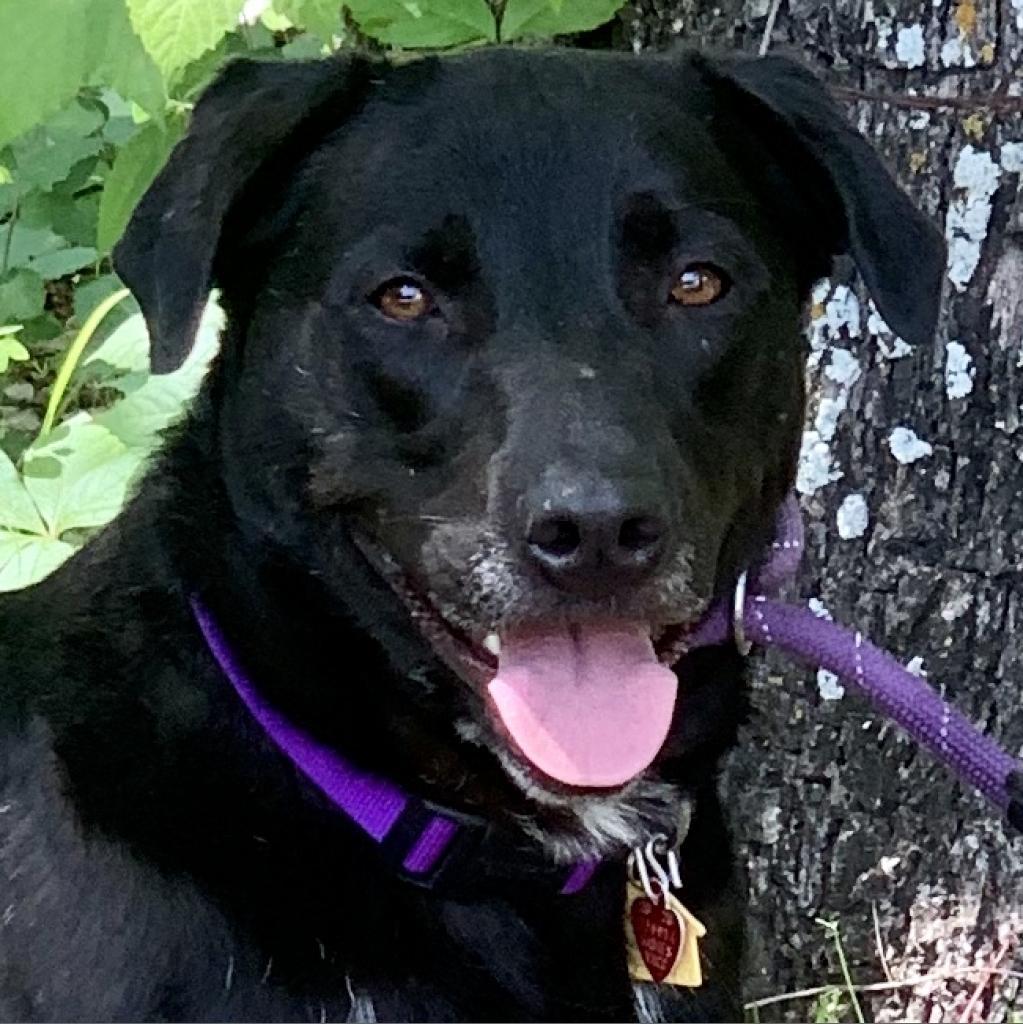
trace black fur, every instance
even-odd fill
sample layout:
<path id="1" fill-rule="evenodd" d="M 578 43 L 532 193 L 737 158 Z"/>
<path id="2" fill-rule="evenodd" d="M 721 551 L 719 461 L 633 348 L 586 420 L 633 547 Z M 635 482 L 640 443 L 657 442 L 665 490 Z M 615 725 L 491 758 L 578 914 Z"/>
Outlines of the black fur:
<path id="1" fill-rule="evenodd" d="M 499 767 L 479 693 L 444 666 L 355 538 L 381 545 L 468 630 L 542 616 L 627 615 L 690 618 L 757 556 L 793 475 L 802 419 L 801 312 L 810 287 L 836 253 L 851 251 L 892 327 L 917 341 L 934 327 L 943 260 L 940 242 L 809 75 L 782 59 L 742 62 L 499 49 L 396 67 L 358 60 L 230 65 L 198 105 L 191 129 L 137 210 L 116 260 L 149 320 L 157 369 L 183 360 L 211 282 L 221 286 L 228 317 L 222 352 L 187 422 L 174 433 L 123 516 L 50 580 L 0 603 L 0 910 L 0 1017 L 6 1020 L 336 1020 L 373 1011 L 380 1020 L 624 1020 L 634 1014 L 621 927 L 625 850 L 611 852 L 595 882 L 577 897 L 557 897 L 516 882 L 459 898 L 409 887 L 381 865 L 377 850 L 277 754 L 238 702 L 200 639 L 186 600 L 201 593 L 261 689 L 292 718 L 357 762 L 442 803 L 482 813 L 521 843 L 517 824 L 585 846 L 571 808 L 538 806 Z M 651 772 L 695 803 L 682 855 L 686 903 L 707 925 L 704 988 L 659 994 L 669 1019 L 740 1019 L 741 902 L 714 779 L 745 707 L 739 658 L 725 647 L 685 658 L 674 731 Z M 690 553 L 669 598 L 655 573 L 612 594 L 564 592 L 531 566 L 523 541 L 537 503 L 569 486 L 595 500 L 657 507 L 674 548 Z M 680 267 L 695 260 L 724 266 L 734 286 L 714 307 L 669 310 L 665 298 Z M 438 311 L 414 324 L 388 322 L 368 300 L 384 279 L 414 275 L 435 293 Z M 502 554 L 494 588 L 469 587 L 482 545 Z M 459 738 L 457 721 L 482 731 L 478 744 Z M 670 827 L 663 811 L 649 810 L 649 827 Z"/>

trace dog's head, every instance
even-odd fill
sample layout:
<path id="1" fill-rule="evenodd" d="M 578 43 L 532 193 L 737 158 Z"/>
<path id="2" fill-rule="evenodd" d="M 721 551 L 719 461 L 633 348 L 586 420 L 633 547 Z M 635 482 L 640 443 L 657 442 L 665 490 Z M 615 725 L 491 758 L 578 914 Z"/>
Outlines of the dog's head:
<path id="1" fill-rule="evenodd" d="M 840 252 L 852 254 L 884 317 L 906 339 L 924 340 L 935 323 L 944 259 L 939 236 L 904 197 L 812 76 L 786 60 L 735 61 L 562 52 L 493 50 L 395 67 L 355 60 L 299 64 L 237 62 L 229 67 L 198 104 L 190 131 L 142 202 L 117 253 L 117 267 L 138 296 L 150 326 L 156 369 L 170 369 L 184 358 L 211 283 L 222 286 L 231 324 L 219 370 L 220 438 L 232 507 L 269 545 L 297 553 L 342 601 L 352 601 L 351 568 L 337 553 L 350 541 L 368 571 L 388 582 L 421 643 L 451 669 L 452 729 L 496 752 L 508 773 L 541 799 L 624 787 L 648 770 L 676 716 L 675 640 L 763 548 L 778 503 L 792 483 L 803 415 L 803 309 L 811 286 Z"/>

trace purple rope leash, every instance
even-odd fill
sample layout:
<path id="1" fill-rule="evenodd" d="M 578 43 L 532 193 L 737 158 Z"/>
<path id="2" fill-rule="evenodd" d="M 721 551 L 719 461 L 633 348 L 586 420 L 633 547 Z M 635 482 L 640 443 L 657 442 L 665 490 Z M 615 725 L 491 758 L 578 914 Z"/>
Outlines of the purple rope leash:
<path id="1" fill-rule="evenodd" d="M 815 615 L 810 610 L 778 603 L 767 596 L 796 571 L 803 548 L 802 524 L 796 499 L 791 496 L 780 510 L 777 537 L 770 557 L 752 580 L 748 597 L 740 590 L 741 605 L 733 616 L 723 603 L 715 606 L 694 630 L 688 644 L 689 649 L 727 642 L 734 636 L 741 648 L 746 637 L 765 646 L 775 647 L 828 670 L 866 695 L 883 713 L 1008 815 L 1010 823 L 1023 828 L 1023 805 L 1020 801 L 1020 762 L 983 733 L 925 683 L 888 654 L 866 641 L 860 632 L 853 632 Z"/>

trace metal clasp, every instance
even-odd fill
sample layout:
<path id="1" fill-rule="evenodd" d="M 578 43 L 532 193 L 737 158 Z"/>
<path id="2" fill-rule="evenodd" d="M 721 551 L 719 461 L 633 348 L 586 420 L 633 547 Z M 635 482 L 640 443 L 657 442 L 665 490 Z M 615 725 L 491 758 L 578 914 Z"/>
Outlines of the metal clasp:
<path id="1" fill-rule="evenodd" d="M 677 852 L 669 846 L 667 836 L 663 834 L 656 834 L 643 846 L 634 847 L 628 858 L 628 873 L 630 878 L 642 887 L 647 896 L 655 902 L 670 892 L 681 888 L 682 883 Z"/>

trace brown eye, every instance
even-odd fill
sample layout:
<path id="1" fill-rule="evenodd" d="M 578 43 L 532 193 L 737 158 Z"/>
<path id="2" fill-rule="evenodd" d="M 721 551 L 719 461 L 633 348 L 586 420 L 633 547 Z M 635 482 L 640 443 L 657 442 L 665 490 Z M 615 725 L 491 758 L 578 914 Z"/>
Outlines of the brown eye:
<path id="1" fill-rule="evenodd" d="M 671 301 L 686 306 L 706 306 L 718 300 L 727 290 L 727 283 L 724 274 L 707 265 L 694 264 L 685 268 L 680 274 L 670 292 Z"/>
<path id="2" fill-rule="evenodd" d="M 409 279 L 397 279 L 386 283 L 372 295 L 371 300 L 385 315 L 394 320 L 409 322 L 423 318 L 433 310 L 434 302 L 429 293 L 414 281 Z"/>

